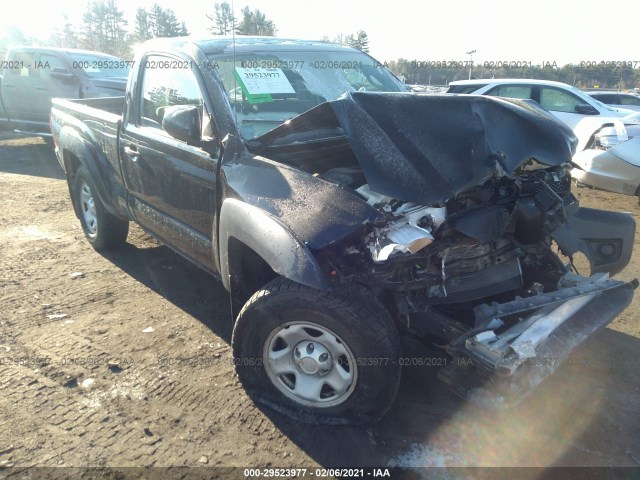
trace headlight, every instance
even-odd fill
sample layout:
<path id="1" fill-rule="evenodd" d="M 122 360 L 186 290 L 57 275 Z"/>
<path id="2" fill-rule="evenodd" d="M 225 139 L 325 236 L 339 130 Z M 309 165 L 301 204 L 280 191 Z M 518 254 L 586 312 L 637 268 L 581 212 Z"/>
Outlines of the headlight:
<path id="1" fill-rule="evenodd" d="M 595 143 L 595 147 L 606 150 L 626 141 L 630 139 L 623 123 L 619 121 L 615 121 L 613 125 L 602 128 L 594 137 Z"/>

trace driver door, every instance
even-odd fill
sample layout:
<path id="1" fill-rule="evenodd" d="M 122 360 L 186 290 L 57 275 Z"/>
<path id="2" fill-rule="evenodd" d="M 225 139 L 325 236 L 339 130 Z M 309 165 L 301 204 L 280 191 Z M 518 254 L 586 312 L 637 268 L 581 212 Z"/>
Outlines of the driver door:
<path id="1" fill-rule="evenodd" d="M 211 125 L 204 102 L 198 72 L 190 69 L 163 68 L 178 59 L 153 54 L 143 59 L 134 96 L 137 101 L 129 111 L 121 134 L 120 151 L 124 180 L 128 190 L 128 205 L 133 217 L 143 226 L 165 243 L 208 268 L 213 268 L 211 249 L 214 211 L 217 157 L 209 154 L 198 145 L 190 145 L 173 137 L 163 129 L 162 122 L 165 108 L 176 105 L 189 105 L 197 107 L 202 115 L 203 137 L 214 137 Z"/>

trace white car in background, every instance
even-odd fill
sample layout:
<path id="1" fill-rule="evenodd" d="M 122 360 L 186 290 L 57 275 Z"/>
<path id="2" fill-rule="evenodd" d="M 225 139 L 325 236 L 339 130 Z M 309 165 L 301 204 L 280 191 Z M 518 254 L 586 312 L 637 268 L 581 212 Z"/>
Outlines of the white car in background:
<path id="1" fill-rule="evenodd" d="M 640 125 L 640 112 L 639 112 L 632 114 L 625 117 L 621 119 L 625 125 Z"/>
<path id="2" fill-rule="evenodd" d="M 592 139 L 593 135 L 605 125 L 610 124 L 617 124 L 620 132 L 620 117 L 634 113 L 633 111 L 610 107 L 591 97 L 575 87 L 564 83 L 544 80 L 524 79 L 480 79 L 457 81 L 451 82 L 447 93 L 487 95 L 519 99 L 530 99 L 535 101 L 559 119 L 572 128 L 578 139 L 577 152 L 582 151 Z"/>
<path id="3" fill-rule="evenodd" d="M 629 92 L 605 91 L 588 91 L 587 94 L 593 98 L 609 106 L 616 108 L 618 107 L 638 112 L 640 112 L 640 95 Z"/>
<path id="4" fill-rule="evenodd" d="M 572 128 L 578 140 L 576 152 L 572 159 L 575 166 L 572 171 L 572 177 L 582 184 L 609 191 L 630 195 L 640 195 L 640 114 L 629 110 L 610 107 L 593 98 L 576 88 L 560 82 L 526 79 L 490 79 L 451 82 L 447 93 L 488 95 L 520 99 L 530 99 L 535 101 L 552 114 Z"/>
<path id="5" fill-rule="evenodd" d="M 623 118 L 627 136 L 626 140 L 620 141 L 614 127 L 605 127 L 595 135 L 593 145 L 575 154 L 572 160 L 576 167 L 572 169 L 572 176 L 577 182 L 600 189 L 628 195 L 640 196 L 640 113 Z"/>

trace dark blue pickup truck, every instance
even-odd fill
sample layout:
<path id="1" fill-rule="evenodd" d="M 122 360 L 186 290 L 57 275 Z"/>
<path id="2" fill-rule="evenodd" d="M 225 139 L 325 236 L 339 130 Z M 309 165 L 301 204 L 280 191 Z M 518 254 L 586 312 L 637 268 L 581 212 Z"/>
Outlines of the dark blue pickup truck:
<path id="1" fill-rule="evenodd" d="M 147 42 L 135 61 L 124 98 L 52 101 L 51 124 L 58 158 L 66 173 L 72 203 L 88 241 L 99 251 L 125 243 L 130 221 L 135 221 L 156 238 L 220 279 L 230 294 L 234 324 L 232 344 L 239 379 L 255 399 L 302 421 L 331 424 L 376 422 L 391 406 L 398 388 L 402 366 L 417 360 L 439 369 L 439 377 L 461 395 L 477 401 L 515 401 L 553 372 L 581 342 L 615 318 L 630 302 L 638 281 L 626 283 L 608 278 L 629 263 L 636 225 L 629 214 L 581 208 L 572 193 L 569 172 L 576 141 L 569 129 L 533 103 L 482 96 L 414 95 L 390 71 L 362 52 L 333 44 L 269 38 L 238 37 L 206 40 L 176 39 Z M 417 359 L 402 357 L 400 336 L 411 336 L 440 345 L 443 357 Z M 587 277 L 576 274 L 571 257 L 579 251 L 587 257 L 592 268 Z"/>

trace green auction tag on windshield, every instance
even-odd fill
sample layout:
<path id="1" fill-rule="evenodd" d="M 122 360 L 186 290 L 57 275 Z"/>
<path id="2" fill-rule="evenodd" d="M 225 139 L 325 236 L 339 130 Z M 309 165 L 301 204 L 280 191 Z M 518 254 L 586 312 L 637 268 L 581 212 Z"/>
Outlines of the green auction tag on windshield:
<path id="1" fill-rule="evenodd" d="M 296 93 L 291 84 L 280 68 L 246 68 L 236 67 L 234 73 L 235 77 L 247 99 L 248 103 L 253 104 L 269 102 L 273 101 L 272 94 Z"/>

